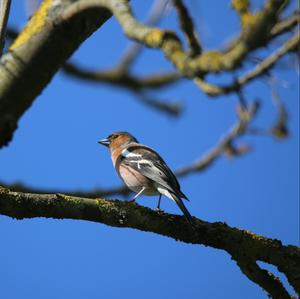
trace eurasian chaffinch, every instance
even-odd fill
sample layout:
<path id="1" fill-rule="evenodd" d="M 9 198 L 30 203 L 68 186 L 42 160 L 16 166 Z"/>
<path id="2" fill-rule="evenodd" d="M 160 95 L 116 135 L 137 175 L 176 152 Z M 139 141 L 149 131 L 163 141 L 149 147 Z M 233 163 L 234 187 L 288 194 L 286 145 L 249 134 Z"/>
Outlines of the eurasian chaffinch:
<path id="1" fill-rule="evenodd" d="M 115 132 L 104 139 L 99 141 L 100 144 L 107 146 L 110 150 L 113 164 L 118 174 L 128 188 L 136 193 L 132 200 L 133 202 L 141 194 L 150 196 L 159 195 L 158 208 L 159 210 L 161 195 L 164 195 L 174 201 L 179 207 L 189 222 L 191 222 L 191 216 L 184 204 L 181 198 L 188 200 L 184 193 L 180 190 L 180 186 L 175 176 L 159 154 L 149 147 L 146 146 L 139 143 L 136 138 L 127 132 Z"/>

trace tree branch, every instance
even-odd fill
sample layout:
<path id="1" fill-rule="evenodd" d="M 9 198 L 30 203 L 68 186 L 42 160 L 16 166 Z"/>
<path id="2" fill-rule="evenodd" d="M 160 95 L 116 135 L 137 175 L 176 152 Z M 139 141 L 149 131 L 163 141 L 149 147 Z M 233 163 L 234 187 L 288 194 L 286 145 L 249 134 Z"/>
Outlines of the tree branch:
<path id="1" fill-rule="evenodd" d="M 290 16 L 278 22 L 272 29 L 270 33 L 270 37 L 272 38 L 277 37 L 277 36 L 289 31 L 294 27 L 300 23 L 300 18 L 299 9 L 298 11 L 294 11 Z"/>
<path id="2" fill-rule="evenodd" d="M 155 211 L 135 204 L 116 200 L 94 199 L 76 197 L 60 194 L 35 194 L 16 192 L 11 191 L 5 188 L 0 188 L 0 214 L 19 219 L 27 218 L 42 217 L 60 219 L 79 219 L 101 223 L 115 227 L 125 227 L 134 228 L 142 231 L 151 232 L 172 238 L 186 243 L 195 244 L 200 244 L 211 247 L 224 250 L 234 258 L 243 271 L 243 265 L 257 260 L 272 264 L 287 276 L 289 282 L 297 292 L 300 292 L 300 249 L 291 245 L 288 246 L 282 245 L 280 241 L 267 238 L 247 231 L 229 227 L 227 224 L 219 222 L 213 223 L 206 222 L 193 217 L 194 229 L 187 223 L 184 217 Z M 264 287 L 264 281 L 265 277 L 261 277 L 261 273 L 252 273 L 252 279 Z"/>
<path id="3" fill-rule="evenodd" d="M 236 139 L 247 133 L 249 124 L 255 116 L 259 108 L 259 102 L 254 102 L 250 107 L 248 111 L 240 107 L 239 115 L 239 119 L 236 124 L 232 126 L 228 133 L 219 141 L 219 143 L 206 154 L 197 161 L 189 165 L 185 166 L 180 169 L 176 171 L 176 175 L 180 177 L 204 170 L 211 165 L 220 157 L 224 154 L 228 154 L 230 156 L 238 156 L 243 154 L 249 151 L 249 147 L 242 146 L 238 147 L 234 146 L 233 144 Z"/>
<path id="4" fill-rule="evenodd" d="M 255 261 L 239 259 L 238 258 L 237 263 L 243 273 L 251 280 L 255 283 L 261 286 L 261 288 L 267 291 L 269 295 L 273 298 L 284 299 L 289 299 L 293 298 L 287 291 L 282 284 L 279 278 L 275 276 L 270 272 L 260 268 Z"/>
<path id="5" fill-rule="evenodd" d="M 54 75 L 67 58 L 72 54 L 83 41 L 106 21 L 111 15 L 107 10 L 101 7 L 93 9 L 88 9 L 69 18 L 62 18 L 62 12 L 66 10 L 71 5 L 70 1 L 64 0 L 59 1 L 51 0 L 44 0 L 29 22 L 10 48 L 9 52 L 1 57 L 0 70 L 0 147 L 7 145 L 12 138 L 13 133 L 17 127 L 17 123 L 19 119 L 30 106 L 35 98 L 51 80 Z"/>
<path id="6" fill-rule="evenodd" d="M 160 48 L 166 56 L 176 67 L 182 75 L 194 78 L 203 76 L 208 73 L 232 70 L 240 65 L 249 52 L 268 43 L 269 30 L 277 23 L 279 14 L 288 1 L 284 0 L 266 0 L 266 4 L 261 11 L 249 16 L 251 21 L 245 21 L 240 36 L 234 46 L 224 52 L 218 51 L 208 51 L 190 58 L 189 53 L 184 51 L 178 38 L 175 33 L 144 25 L 138 22 L 133 17 L 127 0 L 82 0 L 71 3 L 66 0 L 57 1 L 51 0 L 44 0 L 41 6 L 33 16 L 23 31 L 12 45 L 9 52 L 2 57 L 0 67 L 0 147 L 7 145 L 17 127 L 18 120 L 30 106 L 35 98 L 49 82 L 55 73 L 63 63 L 82 42 L 111 16 L 109 10 L 115 15 L 127 35 L 149 47 Z M 43 57 L 48 57 L 47 61 Z"/>
<path id="7" fill-rule="evenodd" d="M 105 71 L 97 71 L 89 70 L 69 62 L 64 65 L 62 69 L 66 74 L 75 78 L 99 84 L 108 84 L 117 87 L 125 88 L 130 91 L 135 95 L 137 100 L 143 104 L 156 110 L 165 113 L 170 116 L 178 116 L 182 111 L 182 106 L 178 103 L 170 103 L 163 101 L 150 99 L 150 97 L 145 95 L 145 90 L 152 89 L 157 89 L 165 87 L 179 81 L 180 75 L 173 72 L 162 74 L 155 74 L 150 76 L 144 77 L 131 75 L 129 72 L 125 72 L 121 69 L 117 68 Z"/>
<path id="8" fill-rule="evenodd" d="M 281 58 L 290 51 L 294 51 L 298 47 L 300 39 L 299 30 L 293 36 L 293 37 L 286 41 L 282 46 L 260 63 L 256 65 L 253 69 L 249 71 L 245 74 L 237 79 L 231 84 L 222 86 L 209 83 L 203 79 L 199 78 L 194 79 L 194 81 L 200 89 L 208 95 L 213 97 L 222 95 L 227 94 L 233 92 L 237 92 L 243 86 L 255 79 L 263 75 L 273 67 L 277 62 Z"/>
<path id="9" fill-rule="evenodd" d="M 63 70 L 67 74 L 80 79 L 102 84 L 104 83 L 125 88 L 131 90 L 136 91 L 140 91 L 144 89 L 156 89 L 160 88 L 165 87 L 176 82 L 180 79 L 180 74 L 173 72 L 151 75 L 144 77 L 131 75 L 130 73 L 119 71 L 118 67 L 105 71 L 96 71 L 90 70 L 69 62 L 64 65 Z"/>
<path id="10" fill-rule="evenodd" d="M 207 51 L 193 58 L 188 53 L 183 50 L 180 40 L 174 32 L 163 30 L 156 28 L 147 26 L 139 22 L 133 17 L 129 4 L 126 0 L 85 0 L 79 2 L 73 9 L 66 13 L 66 15 L 75 13 L 80 10 L 86 9 L 92 7 L 105 7 L 111 11 L 120 23 L 126 35 L 131 38 L 152 48 L 158 48 L 162 50 L 167 58 L 175 65 L 179 72 L 185 76 L 194 78 L 203 76 L 207 73 L 213 73 L 232 70 L 239 66 L 243 60 L 251 51 L 264 45 L 268 42 L 269 30 L 276 24 L 279 12 L 289 2 L 285 0 L 267 0 L 263 9 L 247 19 L 249 21 L 244 20 L 244 25 L 240 37 L 233 47 L 229 50 L 224 52 L 214 51 Z"/>
<path id="11" fill-rule="evenodd" d="M 132 42 L 131 44 L 124 53 L 118 65 L 118 69 L 124 71 L 128 70 L 133 63 L 137 58 L 141 52 L 144 47 L 141 43 Z M 169 0 L 156 0 L 152 7 L 148 17 L 145 23 L 150 26 L 154 26 L 155 25 L 159 22 L 162 17 L 164 13 Z"/>
<path id="12" fill-rule="evenodd" d="M 0 56 L 1 58 L 3 47 L 4 47 L 5 39 L 6 28 L 8 19 L 11 1 L 12 0 L 0 0 Z"/>
<path id="13" fill-rule="evenodd" d="M 173 0 L 175 8 L 176 8 L 178 13 L 180 22 L 181 28 L 185 35 L 189 46 L 190 52 L 191 57 L 195 57 L 197 55 L 201 54 L 202 50 L 200 44 L 196 31 L 195 32 L 193 21 L 190 15 L 188 10 L 184 4 L 182 0 Z"/>
<path id="14" fill-rule="evenodd" d="M 93 190 L 89 191 L 77 190 L 73 191 L 46 189 L 48 188 L 41 188 L 31 187 L 19 182 L 11 184 L 7 184 L 1 181 L 0 184 L 2 187 L 24 193 L 31 193 L 46 194 L 53 193 L 57 194 L 62 193 L 66 193 L 71 196 L 82 197 L 94 198 L 101 197 L 106 197 L 119 195 L 120 196 L 127 196 L 132 193 L 127 187 L 123 185 L 123 186 L 108 188 L 96 188 Z"/>

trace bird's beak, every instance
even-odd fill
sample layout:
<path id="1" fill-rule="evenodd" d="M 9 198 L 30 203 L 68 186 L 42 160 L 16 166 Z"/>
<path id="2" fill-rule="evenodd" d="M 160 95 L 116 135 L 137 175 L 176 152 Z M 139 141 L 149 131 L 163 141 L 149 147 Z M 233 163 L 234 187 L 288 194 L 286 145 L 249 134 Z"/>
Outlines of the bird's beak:
<path id="1" fill-rule="evenodd" d="M 103 145 L 107 147 L 108 147 L 110 143 L 109 139 L 105 138 L 106 139 L 103 139 L 99 141 L 98 142 L 98 143 Z"/>

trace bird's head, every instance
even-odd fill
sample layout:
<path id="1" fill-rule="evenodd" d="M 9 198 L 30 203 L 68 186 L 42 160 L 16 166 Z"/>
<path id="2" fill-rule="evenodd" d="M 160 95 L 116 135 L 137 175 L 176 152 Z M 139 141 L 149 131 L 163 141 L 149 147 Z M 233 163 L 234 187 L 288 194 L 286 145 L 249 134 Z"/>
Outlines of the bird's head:
<path id="1" fill-rule="evenodd" d="M 99 141 L 98 142 L 98 143 L 110 148 L 111 150 L 117 148 L 125 146 L 128 144 L 133 143 L 138 143 L 137 139 L 129 133 L 127 132 L 123 132 L 119 131 L 121 132 L 115 132 L 110 135 L 106 138 Z"/>

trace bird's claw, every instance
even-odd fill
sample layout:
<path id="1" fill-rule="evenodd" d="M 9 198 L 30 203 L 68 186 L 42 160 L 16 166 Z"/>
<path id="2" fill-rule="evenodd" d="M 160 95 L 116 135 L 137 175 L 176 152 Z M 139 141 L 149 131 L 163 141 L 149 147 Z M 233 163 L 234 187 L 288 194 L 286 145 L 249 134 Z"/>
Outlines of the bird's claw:
<path id="1" fill-rule="evenodd" d="M 155 210 L 156 212 L 162 214 L 160 213 L 164 213 L 164 210 L 163 210 L 159 208 L 155 208 Z"/>

